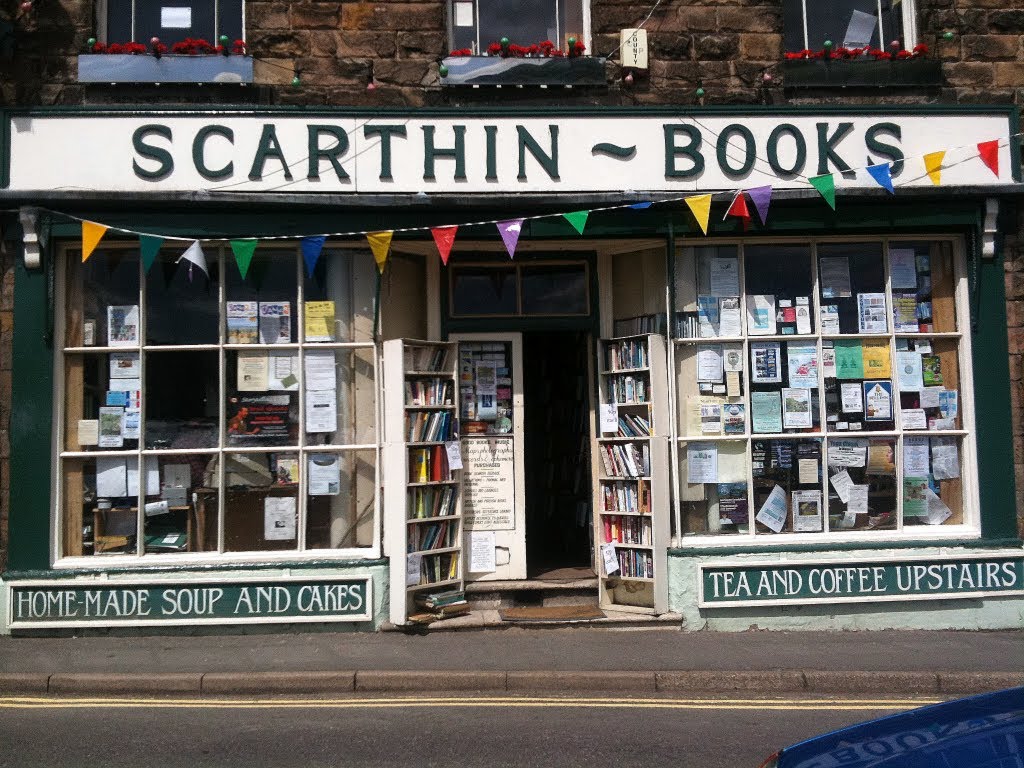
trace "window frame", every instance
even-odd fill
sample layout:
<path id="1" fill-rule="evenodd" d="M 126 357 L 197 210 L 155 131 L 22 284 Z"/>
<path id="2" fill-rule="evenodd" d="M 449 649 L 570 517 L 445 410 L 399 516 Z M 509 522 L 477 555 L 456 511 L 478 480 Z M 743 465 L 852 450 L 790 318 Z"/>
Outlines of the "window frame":
<path id="1" fill-rule="evenodd" d="M 457 2 L 472 2 L 474 17 L 473 25 L 475 47 L 472 55 L 486 55 L 486 46 L 495 41 L 481 40 L 480 33 L 480 3 L 484 0 L 447 0 L 445 9 L 449 50 L 453 50 L 458 47 L 456 43 L 455 24 L 456 13 L 455 6 Z M 592 37 L 590 0 L 579 0 L 581 7 L 582 38 L 585 46 L 587 55 L 593 55 L 591 48 Z M 522 45 L 529 45 L 543 42 L 539 40 L 518 40 L 510 36 L 511 43 Z M 554 41 L 557 47 L 563 48 L 565 32 L 560 30 Z M 557 0 L 550 0 L 555 8 L 556 23 L 561 21 L 561 15 L 559 9 L 561 3 Z"/>
<path id="2" fill-rule="evenodd" d="M 918 36 L 917 31 L 917 16 L 915 4 L 915 0 L 901 0 L 904 46 L 905 50 L 912 50 L 917 43 Z M 816 0 L 799 0 L 802 29 L 803 49 L 818 50 L 822 47 L 821 43 L 810 44 L 807 16 L 807 3 Z M 890 40 L 886 39 L 885 30 L 880 29 L 880 47 L 887 51 Z M 879 14 L 879 25 L 881 25 L 881 0 L 876 0 Z M 833 41 L 836 48 L 842 46 L 842 41 Z"/>
<path id="3" fill-rule="evenodd" d="M 668 371 L 672 411 L 670 442 L 670 461 L 672 477 L 672 546 L 680 549 L 721 548 L 744 546 L 784 548 L 794 545 L 874 544 L 981 537 L 980 483 L 977 448 L 967 256 L 963 237 L 945 234 L 884 235 L 869 232 L 850 235 L 766 238 L 676 239 L 669 265 L 667 308 L 672 318 L 676 310 L 676 279 L 695 279 L 679 272 L 687 247 L 736 246 L 741 294 L 742 336 L 725 340 L 676 337 L 674 323 L 669 323 L 669 350 Z M 960 430 L 909 431 L 913 436 L 952 437 L 959 440 L 962 523 L 947 525 L 904 525 L 902 482 L 902 438 L 905 432 L 897 415 L 899 396 L 893 395 L 894 425 L 892 430 L 848 432 L 827 429 L 824 377 L 819 364 L 819 403 L 820 431 L 762 435 L 753 432 L 750 402 L 750 344 L 760 341 L 815 341 L 820 362 L 823 340 L 866 338 L 888 339 L 893 346 L 897 339 L 952 339 L 958 344 Z M 887 530 L 828 530 L 828 495 L 821 499 L 822 530 L 818 532 L 758 533 L 755 518 L 750 453 L 754 440 L 820 440 L 822 487 L 828 482 L 827 457 L 828 439 L 894 439 L 896 454 L 897 527 Z M 807 244 L 810 251 L 813 334 L 760 336 L 749 334 L 746 325 L 745 245 Z M 820 271 L 818 246 L 822 244 L 879 242 L 884 256 L 887 334 L 875 336 L 860 333 L 823 334 L 820 325 Z M 684 533 L 680 463 L 689 442 L 742 443 L 746 447 L 748 515 L 748 531 L 741 533 Z M 742 346 L 744 357 L 744 401 L 747 411 L 744 435 L 709 434 L 697 436 L 682 434 L 681 421 L 685 419 L 686 394 L 679 385 L 676 362 L 680 347 L 733 343 Z M 889 246 L 907 242 L 948 243 L 952 256 L 956 331 L 920 333 L 897 332 L 893 326 Z M 895 393 L 898 383 L 894 368 L 891 377 Z"/>
<path id="4" fill-rule="evenodd" d="M 149 344 L 146 340 L 146 273 L 139 258 L 139 345 L 135 347 L 86 346 L 66 347 L 67 260 L 81 251 L 78 243 L 61 242 L 55 252 L 54 323 L 53 431 L 51 438 L 51 562 L 55 569 L 114 567 L 151 567 L 216 565 L 313 560 L 378 559 L 382 552 L 382 458 L 381 346 L 375 330 L 371 340 L 323 342 L 294 341 L 288 344 L 228 344 L 226 328 L 227 281 L 224 268 L 234 268 L 228 243 L 207 241 L 204 250 L 208 263 L 218 262 L 221 277 L 217 287 L 219 325 L 217 342 L 194 344 Z M 217 446 L 198 448 L 147 448 L 141 438 L 136 449 L 65 450 L 66 420 L 66 364 L 67 356 L 93 354 L 100 356 L 129 351 L 138 352 L 144 386 L 146 353 L 206 351 L 217 352 L 219 392 Z M 137 459 L 141 493 L 145 460 L 150 456 L 182 457 L 192 455 L 217 456 L 217 550 L 198 552 L 145 553 L 144 537 L 138 537 L 135 554 L 71 555 L 63 553 L 66 515 L 64 509 L 64 460 L 88 460 L 100 457 Z M 309 444 L 305 426 L 305 388 L 298 387 L 297 442 L 287 446 L 240 446 L 228 444 L 226 425 L 228 383 L 226 377 L 228 354 L 258 349 L 295 350 L 302 371 L 306 350 L 342 352 L 370 350 L 373 363 L 373 426 L 375 443 Z M 225 551 L 225 519 L 227 458 L 232 454 L 290 453 L 298 457 L 301 476 L 296 488 L 296 545 L 294 549 L 262 551 Z M 372 542 L 367 546 L 311 549 L 306 547 L 308 518 L 308 455 L 319 453 L 370 453 L 374 456 L 374 488 Z M 296 271 L 295 319 L 298 338 L 302 338 L 306 272 L 299 244 L 274 243 L 275 255 L 291 249 Z M 331 241 L 324 244 L 325 258 L 329 250 L 344 251 L 356 259 L 361 246 L 351 241 Z M 138 247 L 124 241 L 104 243 L 101 250 L 136 252 Z M 145 434 L 145 387 L 139 429 Z M 144 510 L 139 504 L 137 526 L 145 524 Z"/>
<path id="5" fill-rule="evenodd" d="M 446 271 L 448 303 L 448 318 L 455 321 L 496 319 L 579 318 L 590 317 L 592 300 L 590 263 L 587 259 L 576 260 L 563 258 L 504 262 L 473 260 L 451 262 Z M 582 267 L 585 311 L 569 313 L 526 313 L 523 308 L 522 276 L 524 272 L 532 269 L 558 266 L 571 267 Z M 516 311 L 512 313 L 489 313 L 483 314 L 457 313 L 455 307 L 455 285 L 456 273 L 461 269 L 500 270 L 511 270 L 515 277 L 514 283 Z"/>
<path id="6" fill-rule="evenodd" d="M 111 11 L 108 0 L 96 0 L 95 11 L 97 38 L 102 43 L 123 43 L 133 41 L 148 45 L 149 40 L 154 36 L 160 37 L 160 30 L 154 30 L 150 33 L 142 32 L 140 40 L 139 32 L 136 28 L 136 5 L 141 0 L 129 0 L 132 7 L 132 18 L 129 26 L 132 32 L 129 40 L 111 40 L 109 36 L 109 23 Z M 220 8 L 220 0 L 214 0 L 215 4 L 214 19 L 214 34 L 207 40 L 214 46 L 219 44 L 218 38 L 221 34 L 219 30 Z M 240 30 L 239 39 L 246 40 L 246 2 L 242 0 L 241 5 Z"/>

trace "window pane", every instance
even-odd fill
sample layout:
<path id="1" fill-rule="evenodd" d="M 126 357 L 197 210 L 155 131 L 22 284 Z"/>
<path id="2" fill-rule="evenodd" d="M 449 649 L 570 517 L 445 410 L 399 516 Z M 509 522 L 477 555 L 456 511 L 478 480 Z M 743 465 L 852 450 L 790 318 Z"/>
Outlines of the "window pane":
<path id="1" fill-rule="evenodd" d="M 139 377 L 139 354 L 136 350 L 110 353 L 68 354 L 65 358 L 65 426 L 64 449 L 71 451 L 94 450 L 124 450 L 137 448 L 140 430 L 141 381 Z"/>
<path id="2" fill-rule="evenodd" d="M 836 47 L 863 47 L 868 44 L 873 48 L 880 48 L 878 26 L 878 0 L 838 0 L 831 2 L 805 2 L 807 17 L 808 47 L 814 50 L 822 50 L 825 40 L 831 40 Z M 889 4 L 884 2 L 883 8 Z"/>
<path id="3" fill-rule="evenodd" d="M 822 334 L 888 333 L 889 328 L 885 295 L 886 283 L 884 262 L 881 243 L 830 243 L 818 245 L 818 255 Z"/>
<path id="4" fill-rule="evenodd" d="M 64 507 L 63 536 L 62 552 L 67 556 L 76 556 L 98 554 L 137 554 L 139 469 L 137 456 L 122 457 L 72 458 L 61 461 Z M 146 472 L 148 484 L 155 465 L 151 461 Z"/>
<path id="5" fill-rule="evenodd" d="M 834 365 L 829 365 L 829 376 L 826 380 L 826 416 L 830 431 L 886 431 L 895 429 L 898 392 L 893 382 L 891 341 L 887 339 L 836 339 L 825 351 L 834 354 Z"/>
<path id="6" fill-rule="evenodd" d="M 200 269 L 183 261 L 176 264 L 181 252 L 161 251 L 146 277 L 146 336 L 148 344 L 214 344 L 218 342 L 219 308 L 219 264 L 216 249 L 210 248 L 206 254 L 209 278 Z"/>
<path id="7" fill-rule="evenodd" d="M 808 45 L 805 39 L 804 33 L 803 0 L 783 0 L 782 10 L 783 14 L 784 48 L 786 52 L 795 52 L 805 49 Z"/>
<path id="8" fill-rule="evenodd" d="M 680 344 L 676 350 L 677 390 L 680 394 L 679 415 L 679 433 L 688 436 L 745 434 L 747 430 L 748 414 L 744 391 L 744 357 L 742 344 Z"/>
<path id="9" fill-rule="evenodd" d="M 963 491 L 962 484 L 963 440 L 958 437 L 930 437 L 908 436 L 903 439 L 903 513 L 904 525 L 922 525 L 963 524 Z"/>
<path id="10" fill-rule="evenodd" d="M 890 266 L 894 303 L 894 320 L 896 332 L 955 332 L 958 328 L 955 310 L 955 274 L 953 264 L 952 244 L 948 242 L 924 243 L 913 243 L 892 241 L 889 248 Z"/>
<path id="11" fill-rule="evenodd" d="M 684 248 L 676 266 L 674 334 L 677 338 L 739 337 L 742 333 L 741 316 L 742 312 L 738 249 L 735 245 Z"/>
<path id="12" fill-rule="evenodd" d="M 517 313 L 516 276 L 514 268 L 492 268 L 452 267 L 451 272 L 452 302 L 452 315 L 457 316 L 488 315 L 511 315 Z"/>
<path id="13" fill-rule="evenodd" d="M 744 247 L 744 266 L 746 293 L 746 314 L 747 332 L 751 335 L 807 335 L 815 330 L 809 310 L 811 293 L 810 247 L 804 244 L 789 245 L 758 245 Z"/>
<path id="14" fill-rule="evenodd" d="M 582 264 L 544 267 L 523 267 L 521 272 L 522 314 L 567 315 L 588 314 L 587 270 Z"/>
<path id="15" fill-rule="evenodd" d="M 102 250 L 97 249 L 85 263 L 81 262 L 80 251 L 67 251 L 65 347 L 104 346 L 137 347 L 139 343 L 139 263 L 137 252 L 117 249 Z"/>
<path id="16" fill-rule="evenodd" d="M 227 268 L 226 289 L 226 338 L 229 343 L 286 343 L 298 341 L 295 300 L 297 295 L 297 256 L 294 250 L 269 250 L 255 253 L 244 281 L 236 267 Z"/>
<path id="17" fill-rule="evenodd" d="M 859 438 L 830 438 L 828 450 L 829 491 L 829 528 L 833 531 L 866 530 L 891 530 L 896 528 L 896 492 L 895 439 L 889 438 L 868 440 Z"/>
<path id="18" fill-rule="evenodd" d="M 224 517 L 225 552 L 252 551 L 293 550 L 297 548 L 298 484 L 279 482 L 279 478 L 285 474 L 291 477 L 298 463 L 298 454 L 256 453 L 226 454 L 224 483 L 226 487 Z"/>
<path id="19" fill-rule="evenodd" d="M 335 340 L 340 342 L 353 341 L 372 341 L 374 337 L 374 306 L 377 274 L 374 262 L 366 257 L 366 253 L 351 250 L 324 248 L 311 277 L 306 277 L 304 281 L 304 295 L 307 302 L 334 302 Z"/>
<path id="20" fill-rule="evenodd" d="M 217 428 L 219 395 L 218 351 L 147 352 L 145 363 L 145 447 L 150 448 L 205 448 L 218 446 L 218 432 Z"/>
<path id="21" fill-rule="evenodd" d="M 183 454 L 174 456 L 162 455 L 146 459 L 158 474 L 154 484 L 152 477 L 146 487 L 144 516 L 145 553 L 150 554 L 185 552 L 217 552 L 217 490 L 209 486 L 214 482 L 217 463 L 213 454 Z"/>
<path id="22" fill-rule="evenodd" d="M 713 442 L 691 442 L 680 445 L 680 492 L 683 532 L 687 534 L 725 534 L 749 532 L 749 511 L 747 481 L 748 475 L 748 460 L 746 442 L 717 441 Z M 714 462 L 714 477 L 708 476 L 709 460 Z"/>
<path id="23" fill-rule="evenodd" d="M 824 530 L 821 494 L 821 465 L 822 443 L 821 439 L 803 440 L 774 439 L 752 441 L 751 464 L 753 477 L 755 529 L 758 534 L 789 532 L 819 532 Z"/>
<path id="24" fill-rule="evenodd" d="M 549 40 L 562 47 L 559 37 L 560 30 L 556 16 L 557 12 L 556 0 L 519 0 L 515 2 L 502 2 L 498 0 L 483 0 L 478 3 L 480 38 L 481 45 L 485 50 L 490 43 L 497 42 L 503 37 L 508 37 L 512 43 L 525 46 Z"/>
<path id="25" fill-rule="evenodd" d="M 374 366 L 375 351 L 372 347 L 350 350 L 306 350 L 304 359 L 306 431 L 307 444 L 376 444 L 376 432 L 374 416 L 376 412 Z"/>
<path id="26" fill-rule="evenodd" d="M 187 2 L 183 0 L 176 0 L 170 4 L 161 0 L 134 0 L 135 40 L 147 40 L 156 35 L 168 46 L 187 38 L 203 38 L 215 45 L 219 32 L 216 28 L 215 20 L 216 2 Z M 162 13 L 168 5 L 172 5 L 173 14 L 169 15 Z"/>
<path id="27" fill-rule="evenodd" d="M 372 451 L 349 451 L 334 453 L 307 453 L 307 511 L 306 544 L 308 549 L 342 548 L 371 546 L 373 542 L 375 491 L 375 472 L 376 452 Z M 459 532 L 453 527 L 450 535 L 457 537 Z"/>

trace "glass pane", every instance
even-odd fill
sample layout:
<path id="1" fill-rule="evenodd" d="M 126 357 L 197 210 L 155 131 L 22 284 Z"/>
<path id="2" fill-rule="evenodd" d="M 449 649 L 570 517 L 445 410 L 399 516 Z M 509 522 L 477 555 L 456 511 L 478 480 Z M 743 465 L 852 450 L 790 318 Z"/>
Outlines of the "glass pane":
<path id="1" fill-rule="evenodd" d="M 512 393 L 511 344 L 507 342 L 459 342 L 459 360 L 460 404 L 463 435 L 511 433 L 513 406 Z M 480 384 L 482 370 L 486 372 L 482 378 L 494 377 L 494 394 L 482 391 Z M 431 383 L 420 382 L 427 392 L 431 392 Z M 412 402 L 421 402 L 414 394 Z"/>
<path id="2" fill-rule="evenodd" d="M 308 495 L 307 504 L 306 545 L 308 549 L 367 547 L 373 544 L 375 500 L 375 474 L 376 452 L 371 450 L 333 453 L 306 453 Z M 443 531 L 435 531 L 435 541 L 458 541 L 458 525 L 452 524 Z M 424 488 L 417 490 L 434 492 L 437 488 Z"/>
<path id="3" fill-rule="evenodd" d="M 61 461 L 64 511 L 62 552 L 67 556 L 102 554 L 137 554 L 139 467 L 137 456 L 123 457 L 68 459 Z M 157 489 L 159 484 L 155 481 L 156 463 L 150 459 L 145 468 L 146 491 Z"/>
<path id="4" fill-rule="evenodd" d="M 374 368 L 375 348 L 363 348 L 350 350 L 306 350 L 304 354 L 306 438 L 308 444 L 376 444 L 375 414 L 376 410 Z"/>
<path id="5" fill-rule="evenodd" d="M 758 245 L 745 247 L 744 272 L 746 291 L 746 314 L 747 332 L 751 335 L 804 335 L 813 333 L 814 327 L 810 309 L 811 286 L 810 247 L 804 244 L 786 245 Z"/>
<path id="6" fill-rule="evenodd" d="M 960 385 L 960 374 L 958 365 L 957 340 L 948 338 L 922 339 L 896 339 L 897 383 L 899 390 L 901 427 L 908 431 L 933 430 L 962 430 L 959 395 Z"/>
<path id="7" fill-rule="evenodd" d="M 752 431 L 759 434 L 820 431 L 818 359 L 816 341 L 755 341 L 750 343 L 751 419 Z"/>
<path id="8" fill-rule="evenodd" d="M 783 0 L 782 8 L 783 18 L 784 44 L 786 52 L 795 52 L 805 49 L 807 45 L 804 35 L 803 0 Z"/>
<path id="9" fill-rule="evenodd" d="M 952 244 L 948 242 L 920 243 L 892 241 L 889 248 L 890 266 L 890 278 L 892 283 L 894 327 L 897 333 L 955 332 L 958 328 L 955 307 L 955 275 L 953 261 Z"/>
<path id="10" fill-rule="evenodd" d="M 822 443 L 820 439 L 804 440 L 774 439 L 753 441 L 751 445 L 751 462 L 756 533 L 761 534 L 788 532 L 819 532 L 824 530 L 821 494 L 821 459 Z"/>
<path id="11" fill-rule="evenodd" d="M 84 264 L 78 251 L 67 251 L 65 347 L 98 346 L 139 347 L 139 260 L 136 252 L 124 249 L 97 249 Z"/>
<path id="12" fill-rule="evenodd" d="M 893 385 L 891 341 L 884 339 L 844 339 L 823 343 L 832 345 L 824 351 L 831 353 L 826 371 L 826 416 L 830 431 L 887 431 L 895 429 L 897 389 Z"/>
<path id="13" fill-rule="evenodd" d="M 148 457 L 151 469 L 147 482 L 144 517 L 145 552 L 154 554 L 181 552 L 217 552 L 217 489 L 209 486 L 215 484 L 216 460 L 213 454 L 183 454 Z"/>
<path id="14" fill-rule="evenodd" d="M 676 355 L 677 389 L 680 395 L 679 412 L 679 433 L 689 436 L 746 434 L 747 429 L 747 411 L 744 397 L 743 354 L 742 344 L 688 344 L 679 344 Z"/>
<path id="15" fill-rule="evenodd" d="M 821 50 L 825 41 L 830 39 L 838 47 L 879 47 L 878 0 L 842 0 L 842 2 L 806 2 L 805 7 L 807 16 L 808 46 L 813 50 Z M 885 1 L 882 8 L 890 8 L 890 2 Z"/>
<path id="16" fill-rule="evenodd" d="M 690 247 L 684 249 L 676 266 L 674 332 L 675 338 L 739 337 L 742 333 L 738 248 L 733 245 L 720 246 Z"/>
<path id="17" fill-rule="evenodd" d="M 522 314 L 569 315 L 577 315 L 589 313 L 586 265 L 580 265 L 542 266 L 522 267 L 521 274 Z"/>
<path id="18" fill-rule="evenodd" d="M 224 533 L 225 551 L 233 552 L 250 551 L 293 550 L 298 546 L 297 528 L 298 514 L 298 484 L 291 482 L 279 482 L 285 478 L 291 479 L 297 471 L 298 455 L 291 453 L 238 453 L 225 455 Z"/>
<path id="19" fill-rule="evenodd" d="M 265 348 L 255 348 L 252 352 L 240 350 L 228 350 L 225 354 L 225 381 L 227 389 L 225 430 L 227 446 L 284 446 L 297 445 L 299 404 L 299 367 L 297 350 L 270 351 Z"/>
<path id="20" fill-rule="evenodd" d="M 480 36 L 479 37 L 482 47 L 486 48 L 490 43 L 499 41 L 503 37 L 508 37 L 514 44 L 528 46 L 549 40 L 560 46 L 559 38 L 560 26 L 556 17 L 557 5 L 550 0 L 519 0 L 515 2 L 500 2 L 484 0 L 478 4 Z"/>
<path id="21" fill-rule="evenodd" d="M 823 334 L 868 334 L 889 332 L 885 293 L 885 269 L 881 243 L 827 243 L 818 245 L 820 301 L 820 321 Z"/>
<path id="22" fill-rule="evenodd" d="M 244 281 L 235 266 L 226 269 L 226 340 L 230 343 L 287 343 L 297 341 L 295 302 L 297 295 L 297 253 L 293 250 L 259 250 L 254 255 Z"/>
<path id="23" fill-rule="evenodd" d="M 140 432 L 141 382 L 139 371 L 139 354 L 136 350 L 105 353 L 70 354 L 65 357 L 65 428 L 64 449 L 71 451 L 96 450 L 124 450 L 137 448 Z"/>
<path id="24" fill-rule="evenodd" d="M 903 517 L 905 525 L 923 525 L 960 524 L 964 523 L 962 476 L 963 456 L 962 439 L 957 437 L 931 437 L 908 436 L 903 439 Z"/>
<path id="25" fill-rule="evenodd" d="M 736 441 L 716 441 L 712 442 L 691 442 L 680 445 L 680 495 L 683 532 L 687 534 L 724 534 L 749 532 L 748 469 L 747 443 Z"/>
<path id="26" fill-rule="evenodd" d="M 210 247 L 205 253 L 209 277 L 200 269 L 184 261 L 178 262 L 181 251 L 161 251 L 146 275 L 146 343 L 155 345 L 188 344 L 214 344 L 218 342 L 219 308 L 219 279 L 220 273 L 218 249 Z"/>
<path id="27" fill-rule="evenodd" d="M 145 444 L 147 448 L 205 448 L 218 446 L 218 432 L 217 427 L 219 394 L 218 351 L 147 352 L 145 362 Z"/>
<path id="28" fill-rule="evenodd" d="M 896 526 L 896 494 L 895 439 L 830 438 L 828 447 L 829 495 L 829 528 L 833 531 L 864 530 L 893 530 Z"/>
<path id="29" fill-rule="evenodd" d="M 304 295 L 307 302 L 333 302 L 335 311 L 335 337 L 337 341 L 372 341 L 374 337 L 374 307 L 377 273 L 373 260 L 368 258 L 365 252 L 339 249 L 324 248 L 312 276 L 304 279 Z"/>
<path id="30" fill-rule="evenodd" d="M 514 268 L 451 267 L 451 310 L 453 316 L 492 315 L 511 315 L 517 313 L 516 276 Z"/>

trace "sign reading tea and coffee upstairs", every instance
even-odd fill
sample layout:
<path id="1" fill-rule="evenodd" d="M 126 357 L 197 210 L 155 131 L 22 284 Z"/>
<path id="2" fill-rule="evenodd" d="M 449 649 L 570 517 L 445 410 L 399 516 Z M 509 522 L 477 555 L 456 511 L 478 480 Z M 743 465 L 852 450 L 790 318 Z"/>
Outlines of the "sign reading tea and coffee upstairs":
<path id="1" fill-rule="evenodd" d="M 987 556 L 888 559 L 876 561 L 784 562 L 740 564 L 699 563 L 700 607 L 735 607 L 770 604 L 800 604 L 992 597 L 1002 595 L 1024 595 L 1024 555 L 1018 553 Z"/>
<path id="2" fill-rule="evenodd" d="M 121 626 L 368 621 L 372 618 L 372 594 L 370 577 L 329 577 L 309 579 L 262 579 L 176 582 L 166 581 L 53 581 L 15 582 L 8 584 L 8 622 L 11 629 L 90 625 L 99 626 Z"/>
<path id="3" fill-rule="evenodd" d="M 895 187 L 931 187 L 923 156 L 943 150 L 942 185 L 989 186 L 1010 183 L 1014 163 L 1008 138 L 1013 132 L 1009 113 L 918 114 L 818 115 L 805 112 L 758 114 L 637 112 L 633 115 L 596 110 L 572 116 L 530 117 L 509 114 L 454 116 L 381 115 L 355 116 L 330 111 L 308 115 L 224 111 L 14 116 L 10 126 L 10 191 L 76 190 L 131 192 L 215 191 L 262 191 L 413 194 L 421 193 L 594 192 L 612 190 L 671 192 L 727 190 L 768 185 L 778 189 L 808 188 L 807 177 L 833 173 L 839 187 L 878 187 L 864 167 L 890 162 Z M 977 144 L 998 140 L 999 177 L 979 157 Z"/>

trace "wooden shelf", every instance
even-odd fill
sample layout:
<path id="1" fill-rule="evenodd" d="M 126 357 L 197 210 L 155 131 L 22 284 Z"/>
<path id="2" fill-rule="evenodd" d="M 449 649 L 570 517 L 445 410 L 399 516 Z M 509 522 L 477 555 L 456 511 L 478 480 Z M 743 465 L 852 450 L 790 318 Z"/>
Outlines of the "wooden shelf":
<path id="1" fill-rule="evenodd" d="M 413 592 L 428 589 L 435 589 L 441 587 L 455 585 L 460 585 L 463 583 L 461 578 L 453 579 L 425 583 L 406 587 L 406 592 Z"/>

